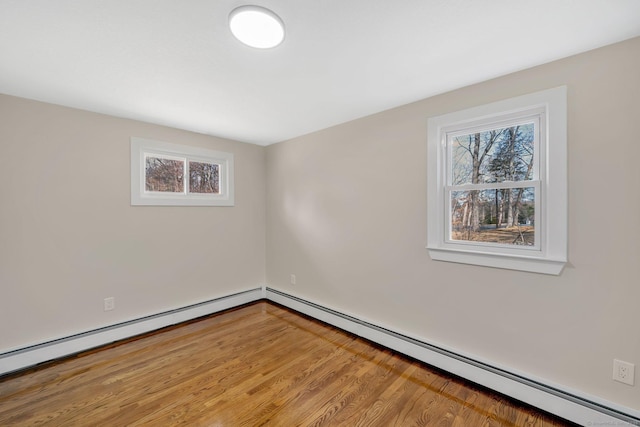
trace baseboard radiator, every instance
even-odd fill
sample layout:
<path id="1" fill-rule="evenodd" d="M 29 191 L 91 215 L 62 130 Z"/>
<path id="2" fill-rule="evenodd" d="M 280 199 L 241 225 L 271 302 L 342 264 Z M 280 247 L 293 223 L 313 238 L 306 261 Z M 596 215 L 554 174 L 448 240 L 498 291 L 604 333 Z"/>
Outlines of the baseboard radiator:
<path id="1" fill-rule="evenodd" d="M 575 391 L 565 390 L 558 386 L 546 384 L 542 381 L 518 375 L 456 352 L 415 339 L 300 298 L 266 287 L 267 299 L 349 332 L 433 366 L 516 399 L 581 425 L 590 426 L 617 426 L 630 425 L 640 426 L 640 413 L 591 396 L 585 396 Z"/>
<path id="2" fill-rule="evenodd" d="M 257 288 L 230 295 L 132 320 L 89 331 L 80 333 L 6 352 L 0 354 L 0 376 L 34 366 L 49 361 L 57 359 L 138 335 L 190 320 L 250 303 L 264 298 L 264 288 Z"/>
<path id="3" fill-rule="evenodd" d="M 581 425 L 590 426 L 640 426 L 640 411 L 620 406 L 607 401 L 524 375 L 517 374 L 455 351 L 422 341 L 269 287 L 261 287 L 192 305 L 34 345 L 0 353 L 0 376 L 127 338 L 253 302 L 266 299 L 306 315 L 453 374 Z"/>

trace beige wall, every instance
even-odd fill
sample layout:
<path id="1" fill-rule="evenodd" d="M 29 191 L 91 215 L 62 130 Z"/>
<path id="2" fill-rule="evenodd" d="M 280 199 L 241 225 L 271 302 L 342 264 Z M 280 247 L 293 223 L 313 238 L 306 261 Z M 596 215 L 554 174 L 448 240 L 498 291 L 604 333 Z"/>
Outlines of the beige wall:
<path id="1" fill-rule="evenodd" d="M 640 375 L 636 374 L 636 386 L 632 387 L 612 381 L 612 359 L 619 358 L 640 366 L 639 311 L 640 289 L 640 139 L 637 126 L 640 119 L 640 38 L 635 39 L 448 93 L 268 147 L 267 152 L 267 284 L 275 288 L 433 343 L 440 344 L 499 366 L 623 405 L 640 411 Z M 569 264 L 559 277 L 431 261 L 426 250 L 426 141 L 428 117 L 561 85 L 568 85 L 569 213 Z M 290 274 L 297 275 L 297 285 L 290 285 Z"/>
<path id="2" fill-rule="evenodd" d="M 611 381 L 613 357 L 640 365 L 639 317 L 640 276 L 640 145 L 636 127 L 640 114 L 640 39 L 636 39 L 414 103 L 266 148 L 178 130 L 0 95 L 0 352 L 253 288 L 266 281 L 270 286 L 436 344 L 440 344 L 500 366 L 640 410 L 640 375 L 634 388 Z M 560 277 L 430 261 L 426 249 L 426 118 L 559 85 L 569 86 L 569 264 Z M 235 153 L 236 206 L 229 208 L 193 207 L 130 207 L 129 188 L 129 139 L 131 135 Z M 102 299 L 114 295 L 117 310 L 103 312 Z M 297 274 L 297 286 L 289 285 L 290 274 Z"/>
<path id="3" fill-rule="evenodd" d="M 0 352 L 184 306 L 260 286 L 264 283 L 265 241 L 265 148 L 154 125 L 0 95 Z M 235 157 L 235 207 L 130 207 L 130 136 L 232 152 Z M 103 312 L 103 298 L 116 297 L 116 311 Z"/>

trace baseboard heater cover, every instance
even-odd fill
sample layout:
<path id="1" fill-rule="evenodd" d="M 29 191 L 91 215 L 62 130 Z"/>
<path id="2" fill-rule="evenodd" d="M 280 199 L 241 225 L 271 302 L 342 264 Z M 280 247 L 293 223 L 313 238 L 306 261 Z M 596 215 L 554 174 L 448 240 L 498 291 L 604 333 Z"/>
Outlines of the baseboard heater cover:
<path id="1" fill-rule="evenodd" d="M 591 396 L 580 396 L 578 392 L 565 390 L 556 386 L 502 369 L 459 353 L 390 330 L 286 293 L 267 287 L 266 292 L 267 299 L 314 318 L 441 369 L 576 423 L 587 426 L 604 425 L 631 425 L 640 426 L 640 412 L 603 401 Z"/>
<path id="2" fill-rule="evenodd" d="M 576 423 L 587 426 L 606 425 L 629 425 L 640 426 L 640 412 L 588 396 L 505 370 L 454 351 L 422 341 L 286 293 L 267 287 L 261 287 L 133 320 L 18 349 L 0 353 L 0 376 L 127 338 L 264 299 L 274 302 L 436 367 Z"/>
<path id="3" fill-rule="evenodd" d="M 187 306 L 92 330 L 11 351 L 0 353 L 0 376 L 34 366 L 49 361 L 57 359 L 141 334 L 239 306 L 248 303 L 264 299 L 264 288 L 256 288 Z"/>

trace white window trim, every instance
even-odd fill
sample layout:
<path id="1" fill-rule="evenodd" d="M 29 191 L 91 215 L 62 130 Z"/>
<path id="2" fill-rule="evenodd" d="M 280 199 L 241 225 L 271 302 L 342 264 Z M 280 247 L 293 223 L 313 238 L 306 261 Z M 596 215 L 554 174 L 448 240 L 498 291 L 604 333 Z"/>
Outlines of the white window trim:
<path id="1" fill-rule="evenodd" d="M 169 143 L 136 137 L 131 137 L 131 205 L 180 206 L 234 206 L 234 158 L 232 153 L 222 152 L 201 148 Z M 219 194 L 179 193 L 150 192 L 145 190 L 145 159 L 147 155 L 157 156 L 209 163 L 219 164 Z"/>
<path id="2" fill-rule="evenodd" d="M 567 261 L 567 96 L 566 86 L 555 88 L 439 116 L 428 118 L 428 181 L 427 185 L 428 213 L 427 223 L 428 227 L 427 248 L 432 259 L 437 260 L 556 275 L 560 274 Z M 448 225 L 447 220 L 448 205 L 445 201 L 446 171 L 446 129 L 469 127 L 482 123 L 496 122 L 538 108 L 544 108 L 543 117 L 546 124 L 540 146 L 540 187 L 541 207 L 539 227 L 540 245 L 537 250 L 505 249 L 503 245 L 492 246 L 454 243 L 447 240 Z"/>

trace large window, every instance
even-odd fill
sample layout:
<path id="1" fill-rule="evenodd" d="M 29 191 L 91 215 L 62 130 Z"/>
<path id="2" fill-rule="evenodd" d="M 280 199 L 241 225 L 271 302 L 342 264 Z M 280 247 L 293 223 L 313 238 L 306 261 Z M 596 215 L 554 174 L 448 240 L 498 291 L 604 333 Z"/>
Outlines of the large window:
<path id="1" fill-rule="evenodd" d="M 559 274 L 566 261 L 566 88 L 562 87 L 429 119 L 428 248 L 433 259 L 552 274 Z"/>
<path id="2" fill-rule="evenodd" d="M 131 143 L 131 205 L 181 205 L 204 206 L 230 206 L 234 205 L 233 188 L 233 154 L 137 138 L 132 138 Z"/>

